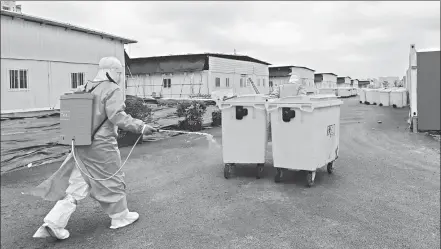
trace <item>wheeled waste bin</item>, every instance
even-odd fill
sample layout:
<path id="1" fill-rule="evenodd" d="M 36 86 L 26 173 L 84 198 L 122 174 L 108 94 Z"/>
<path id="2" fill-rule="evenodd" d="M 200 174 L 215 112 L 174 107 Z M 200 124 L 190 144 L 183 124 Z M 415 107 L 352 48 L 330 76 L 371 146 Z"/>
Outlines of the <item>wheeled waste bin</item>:
<path id="1" fill-rule="evenodd" d="M 374 96 L 374 89 L 366 89 L 364 90 L 365 92 L 366 97 L 365 104 L 369 105 L 372 104 L 373 104 L 374 98 L 373 94 Z"/>
<path id="2" fill-rule="evenodd" d="M 340 116 L 340 105 L 344 103 L 335 96 L 304 96 L 288 97 L 275 100 L 268 100 L 267 109 L 271 116 L 271 121 L 272 143 L 274 166 L 277 172 L 275 178 L 275 182 L 282 181 L 285 169 L 294 170 L 301 170 L 308 171 L 307 180 L 308 186 L 312 186 L 315 178 L 316 170 L 326 165 L 328 172 L 332 174 L 334 161 L 338 158 L 339 146 Z"/>
<path id="3" fill-rule="evenodd" d="M 358 90 L 359 94 L 359 102 L 362 104 L 366 102 L 366 91 L 365 93 L 364 89 L 360 89 Z"/>
<path id="4" fill-rule="evenodd" d="M 256 177 L 260 178 L 263 172 L 263 168 L 265 161 L 265 156 L 267 148 L 268 136 L 268 117 L 265 104 L 268 98 L 262 95 L 245 95 L 230 99 L 219 103 L 219 108 L 222 113 L 222 148 L 224 167 L 224 176 L 226 179 L 230 178 L 237 164 L 257 164 L 257 173 Z"/>
<path id="5" fill-rule="evenodd" d="M 371 104 L 375 105 L 379 105 L 380 103 L 380 94 L 379 89 L 372 89 L 371 94 L 372 92 L 372 100 Z"/>
<path id="6" fill-rule="evenodd" d="M 390 93 L 390 104 L 395 108 L 402 108 L 406 106 L 407 106 L 407 89 L 403 88 L 394 88 Z"/>
<path id="7" fill-rule="evenodd" d="M 337 88 L 337 96 L 344 97 L 342 98 L 350 97 L 351 95 L 351 88 L 347 87 L 339 87 L 341 88 Z"/>
<path id="8" fill-rule="evenodd" d="M 333 88 L 323 88 L 319 89 L 319 94 L 331 94 L 336 96 L 337 94 L 337 89 Z"/>
<path id="9" fill-rule="evenodd" d="M 380 101 L 379 105 L 382 106 L 389 106 L 390 104 L 390 97 L 391 89 L 380 89 L 379 91 L 378 89 Z"/>

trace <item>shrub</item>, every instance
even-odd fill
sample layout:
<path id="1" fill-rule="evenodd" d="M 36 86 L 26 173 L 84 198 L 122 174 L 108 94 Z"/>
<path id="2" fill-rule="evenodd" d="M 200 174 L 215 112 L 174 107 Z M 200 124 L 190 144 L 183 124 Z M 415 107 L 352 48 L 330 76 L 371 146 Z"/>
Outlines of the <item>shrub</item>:
<path id="1" fill-rule="evenodd" d="M 131 115 L 134 118 L 139 119 L 145 122 L 149 122 L 151 117 L 152 109 L 145 104 L 144 101 L 140 98 L 127 98 L 125 102 L 126 107 L 125 110 L 126 113 Z"/>
<path id="2" fill-rule="evenodd" d="M 197 101 L 192 101 L 190 102 L 182 102 L 178 104 L 176 114 L 180 117 L 184 117 L 184 120 L 180 121 L 179 122 L 179 128 L 184 130 L 197 131 L 201 130 L 202 128 L 202 118 L 206 111 L 206 106 L 203 102 Z"/>
<path id="3" fill-rule="evenodd" d="M 145 122 L 150 122 L 151 120 L 152 109 L 144 103 L 143 99 L 135 97 L 127 97 L 125 103 L 126 107 L 125 112 L 130 115 L 134 118 L 139 119 Z M 124 130 L 118 129 L 118 146 L 121 147 L 130 146 L 134 144 L 138 138 L 140 134 L 135 134 Z M 139 140 L 138 144 L 142 144 L 142 139 Z"/>
<path id="4" fill-rule="evenodd" d="M 212 126 L 220 126 L 222 122 L 220 121 L 222 121 L 221 114 L 221 110 L 217 109 L 212 112 Z"/>
<path id="5" fill-rule="evenodd" d="M 196 94 L 190 94 L 189 97 L 192 98 L 196 98 L 194 99 L 200 98 L 209 99 L 211 98 L 211 94 L 204 94 L 198 93 Z"/>

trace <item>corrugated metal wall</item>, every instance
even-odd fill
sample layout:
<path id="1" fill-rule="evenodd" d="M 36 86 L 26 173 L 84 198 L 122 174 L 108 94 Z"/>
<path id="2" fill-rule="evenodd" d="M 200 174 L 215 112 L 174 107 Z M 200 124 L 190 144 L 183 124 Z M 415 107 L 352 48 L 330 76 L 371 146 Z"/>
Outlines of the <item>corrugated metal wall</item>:
<path id="1" fill-rule="evenodd" d="M 152 97 L 152 93 L 159 94 L 160 92 L 162 96 L 168 98 L 186 98 L 193 94 L 208 94 L 206 86 L 208 71 L 199 71 L 201 72 L 175 73 L 171 74 L 134 75 L 133 77 L 129 76 L 127 80 L 127 88 L 126 92 L 128 95 L 132 95 L 144 98 L 148 97 Z M 163 79 L 171 79 L 171 88 L 163 87 Z"/>
<path id="2" fill-rule="evenodd" d="M 418 86 L 417 90 L 418 122 L 418 130 L 422 131 L 433 130 L 441 130 L 440 119 L 440 115 L 441 111 L 440 106 L 440 82 L 440 51 L 436 51 L 432 52 L 417 52 L 417 78 Z"/>

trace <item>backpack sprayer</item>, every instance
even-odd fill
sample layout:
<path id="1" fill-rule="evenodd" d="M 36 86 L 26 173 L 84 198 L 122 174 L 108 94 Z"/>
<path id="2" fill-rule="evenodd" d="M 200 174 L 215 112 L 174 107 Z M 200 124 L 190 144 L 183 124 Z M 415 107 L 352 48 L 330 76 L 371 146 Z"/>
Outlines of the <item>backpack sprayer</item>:
<path id="1" fill-rule="evenodd" d="M 96 133 L 108 119 L 107 117 L 103 120 L 96 130 L 93 133 L 92 119 L 93 121 L 93 103 L 94 95 L 91 93 L 101 82 L 86 92 L 85 90 L 80 92 L 68 93 L 65 94 L 60 97 L 60 144 L 71 145 L 71 152 L 75 162 L 76 167 L 85 175 L 91 179 L 98 181 L 103 181 L 108 180 L 115 176 L 122 169 L 139 141 L 143 135 L 146 125 L 144 125 L 142 131 L 121 167 L 113 174 L 109 177 L 102 179 L 98 179 L 91 176 L 82 170 L 78 163 L 75 153 L 75 146 L 84 146 L 91 145 Z"/>
<path id="2" fill-rule="evenodd" d="M 75 153 L 75 146 L 84 146 L 91 145 L 96 133 L 107 120 L 107 116 L 94 132 L 93 130 L 93 103 L 94 95 L 91 93 L 101 82 L 88 91 L 85 90 L 81 92 L 67 93 L 60 97 L 60 144 L 67 145 L 71 145 L 71 152 L 75 162 L 76 167 L 85 175 L 91 179 L 98 181 L 103 181 L 108 180 L 115 176 L 123 168 L 138 142 L 143 136 L 146 126 L 144 126 L 140 135 L 131 149 L 127 157 L 119 169 L 109 177 L 102 179 L 98 179 L 91 176 L 82 170 L 78 163 Z M 186 134 L 204 135 L 210 142 L 216 142 L 211 134 L 197 132 L 175 131 L 158 129 L 158 132 L 168 132 Z"/>

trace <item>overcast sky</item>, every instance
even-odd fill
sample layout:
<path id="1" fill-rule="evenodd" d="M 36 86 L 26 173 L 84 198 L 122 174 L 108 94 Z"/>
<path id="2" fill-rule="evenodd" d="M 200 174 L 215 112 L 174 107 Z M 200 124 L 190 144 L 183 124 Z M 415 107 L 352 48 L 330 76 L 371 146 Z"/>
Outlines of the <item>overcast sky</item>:
<path id="1" fill-rule="evenodd" d="M 126 47 L 130 57 L 142 57 L 175 54 L 208 52 L 233 54 L 235 48 L 237 53 L 247 55 L 277 65 L 292 65 L 307 66 L 319 72 L 332 72 L 342 76 L 346 75 L 355 78 L 386 76 L 403 76 L 408 65 L 408 58 L 411 43 L 415 43 L 417 48 L 440 48 L 440 1 L 424 2 L 251 2 L 117 2 L 112 1 L 86 2 L 29 2 L 17 1 L 22 7 L 23 13 L 68 23 L 133 39 L 139 42 Z"/>

